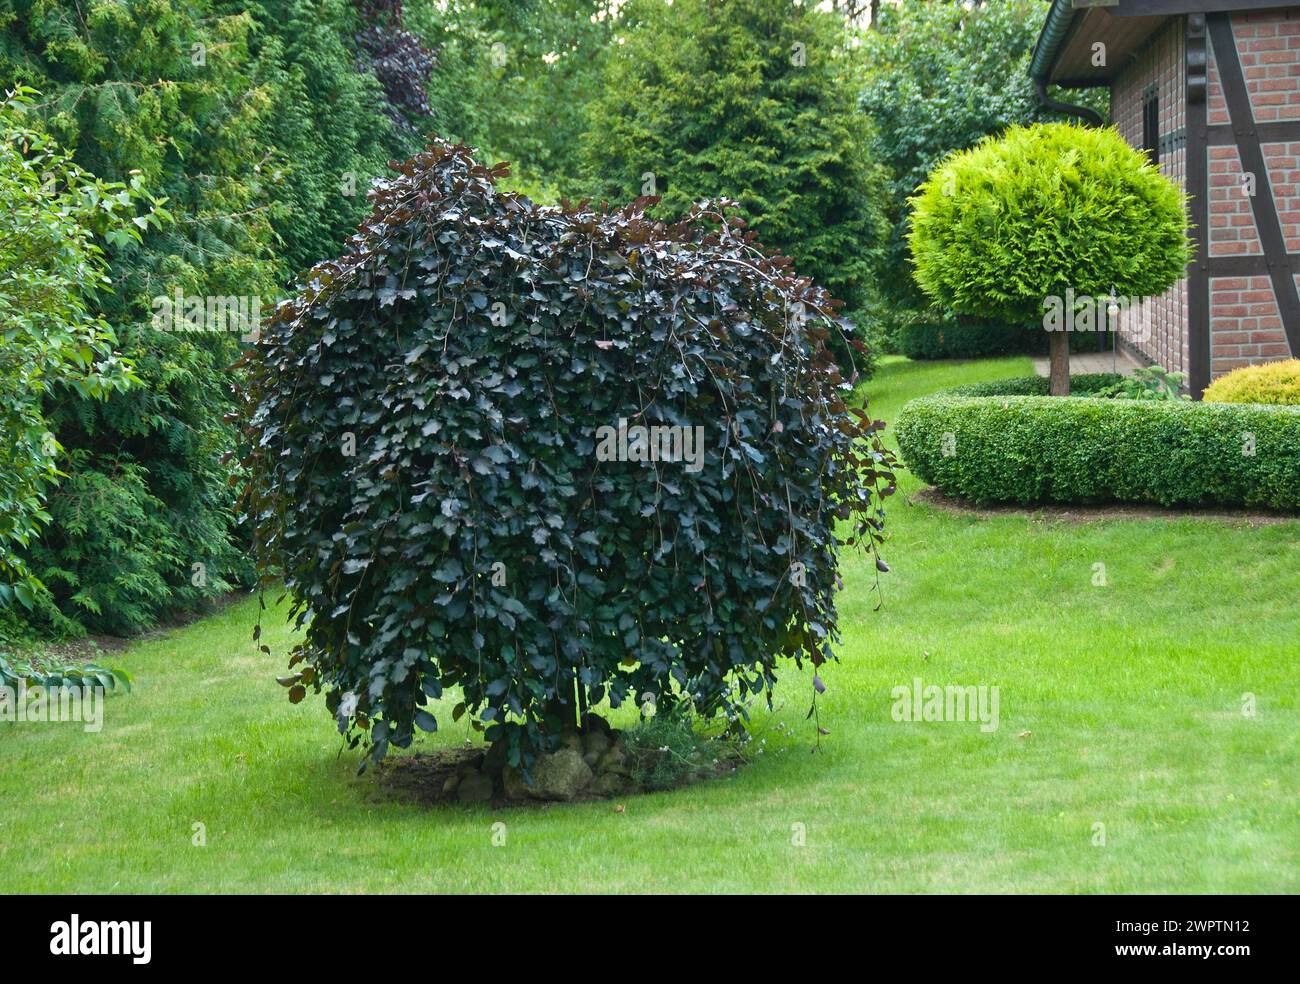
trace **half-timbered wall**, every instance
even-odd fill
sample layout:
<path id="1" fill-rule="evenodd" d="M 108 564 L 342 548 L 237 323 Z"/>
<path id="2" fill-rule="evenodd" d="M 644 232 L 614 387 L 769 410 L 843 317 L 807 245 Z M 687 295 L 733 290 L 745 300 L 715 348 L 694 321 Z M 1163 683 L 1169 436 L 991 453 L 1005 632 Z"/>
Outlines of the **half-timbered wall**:
<path id="1" fill-rule="evenodd" d="M 1206 155 L 1208 202 L 1205 215 L 1208 267 L 1209 327 L 1209 379 L 1243 365 L 1292 356 L 1255 212 L 1268 200 L 1252 200 L 1267 179 L 1287 253 L 1300 253 L 1300 137 L 1269 140 L 1252 125 L 1300 123 L 1300 6 L 1280 10 L 1232 13 L 1230 20 L 1252 118 L 1248 127 L 1230 115 L 1212 43 L 1207 42 L 1208 66 L 1204 117 L 1210 133 Z M 1159 96 L 1160 168 L 1187 191 L 1187 17 L 1174 17 L 1111 83 L 1112 122 L 1132 146 L 1143 147 L 1143 108 L 1153 92 Z M 1124 336 L 1125 343 L 1148 360 L 1182 372 L 1193 372 L 1188 300 L 1189 281 L 1183 280 L 1156 302 L 1144 337 Z M 1257 138 L 1267 174 L 1250 175 L 1242 163 L 1236 140 Z M 1242 133 L 1230 133 L 1234 124 Z"/>
<path id="2" fill-rule="evenodd" d="M 1277 11 L 1233 14 L 1231 23 L 1254 123 L 1300 122 L 1300 7 Z M 1272 280 L 1266 273 L 1253 276 L 1210 276 L 1211 378 L 1244 365 L 1291 356 Z M 1249 191 L 1250 180 L 1258 187 L 1264 175 L 1250 176 L 1244 169 L 1236 146 L 1209 146 L 1210 201 L 1210 256 L 1250 256 L 1265 259 Z M 1262 142 L 1261 148 L 1288 253 L 1300 251 L 1300 142 Z M 1212 44 L 1208 46 L 1207 122 L 1212 126 L 1229 124 L 1230 117 Z"/>

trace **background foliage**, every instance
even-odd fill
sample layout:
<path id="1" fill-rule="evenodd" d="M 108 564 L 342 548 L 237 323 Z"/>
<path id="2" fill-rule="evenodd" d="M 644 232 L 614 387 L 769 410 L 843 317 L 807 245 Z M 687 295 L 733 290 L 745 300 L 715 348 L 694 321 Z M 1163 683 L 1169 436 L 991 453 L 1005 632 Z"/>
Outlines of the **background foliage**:
<path id="1" fill-rule="evenodd" d="M 30 564 L 50 589 L 41 610 L 57 630 L 92 628 L 122 632 L 141 627 L 168 608 L 189 606 L 223 586 L 222 571 L 233 564 L 226 478 L 217 461 L 226 401 L 222 370 L 236 351 L 230 339 L 168 334 L 151 328 L 149 298 L 181 289 L 186 295 L 259 295 L 273 291 L 272 232 L 265 203 L 271 158 L 253 137 L 267 100 L 248 84 L 246 51 L 252 21 L 245 15 L 218 16 L 204 4 L 179 6 L 154 0 L 92 5 L 5 1 L 11 15 L 5 49 L 6 71 L 32 81 L 44 93 L 38 108 L 52 134 L 73 149 L 78 163 L 106 180 L 122 180 L 133 170 L 153 193 L 168 197 L 176 221 L 114 251 L 109 268 L 115 292 L 100 303 L 100 312 L 116 333 L 118 351 L 134 364 L 141 385 L 102 401 L 87 401 L 75 389 L 54 388 L 46 398 L 45 416 L 63 448 L 61 465 L 70 476 L 50 498 L 51 530 L 31 551 Z M 213 577 L 203 588 L 190 584 L 193 563 L 210 563 Z M 193 44 L 206 44 L 206 64 L 194 65 Z"/>
<path id="2" fill-rule="evenodd" d="M 42 91 L 36 113 L 81 166 L 107 180 L 132 180 L 167 200 L 174 222 L 147 227 L 140 241 L 119 243 L 109 258 L 113 293 L 99 298 L 96 310 L 113 329 L 118 354 L 132 363 L 140 385 L 93 402 L 76 388 L 51 386 L 43 414 L 62 448 L 59 465 L 68 476 L 49 499 L 50 529 L 28 552 L 27 562 L 49 589 L 39 600 L 37 620 L 49 631 L 130 633 L 175 610 L 196 607 L 248 573 L 233 536 L 232 475 L 219 459 L 233 445 L 223 418 L 232 408 L 230 364 L 239 356 L 239 338 L 223 333 L 179 334 L 152 326 L 153 297 L 253 297 L 271 306 L 289 274 L 333 251 L 360 216 L 369 177 L 408 146 L 392 122 L 380 81 L 359 69 L 348 39 L 360 28 L 353 6 L 340 2 L 231 3 L 142 0 L 89 6 L 51 0 L 0 0 L 0 22 L 7 25 L 0 51 L 0 74 L 26 79 Z M 354 195 L 343 194 L 347 174 L 356 175 Z"/>
<path id="3" fill-rule="evenodd" d="M 159 223 L 159 213 L 135 214 L 141 198 L 138 175 L 131 176 L 129 185 L 100 181 L 82 170 L 27 118 L 35 91 L 20 89 L 0 100 L 0 280 L 0 484 L 0 604 L 17 600 L 31 609 L 42 587 L 22 555 L 52 518 L 45 507 L 48 490 L 58 477 L 59 445 L 43 410 L 42 399 L 54 390 L 69 390 L 90 401 L 127 387 L 133 379 L 130 365 L 114 355 L 112 330 L 92 312 L 96 293 L 110 289 L 102 243 L 139 241 L 141 231 Z"/>
<path id="4" fill-rule="evenodd" d="M 449 0 L 441 4 L 408 2 L 407 22 L 438 47 L 440 69 L 429 82 L 433 100 L 440 106 L 436 132 L 447 138 L 461 140 L 497 160 L 510 160 L 513 169 L 504 186 L 527 193 L 546 203 L 556 203 L 562 195 L 578 199 L 590 189 L 580 176 L 579 154 L 587 123 L 587 106 L 601 89 L 606 54 L 615 37 L 621 0 Z"/>

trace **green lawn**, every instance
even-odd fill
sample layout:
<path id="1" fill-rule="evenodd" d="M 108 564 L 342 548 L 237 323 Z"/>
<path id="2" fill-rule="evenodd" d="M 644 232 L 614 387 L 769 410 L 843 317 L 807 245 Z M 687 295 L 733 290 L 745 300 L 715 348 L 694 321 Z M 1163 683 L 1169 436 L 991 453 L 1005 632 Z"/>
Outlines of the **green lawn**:
<path id="1" fill-rule="evenodd" d="M 249 635 L 257 603 L 243 602 L 205 621 L 134 646 L 116 660 L 135 676 L 135 694 L 110 700 L 104 731 L 86 735 L 75 725 L 0 725 L 0 890 L 21 892 L 442 891 L 1295 892 L 1300 889 L 1300 709 L 1300 521 L 1252 528 L 1246 522 L 1182 518 L 1070 522 L 1025 515 L 953 515 L 899 496 L 892 502 L 883 609 L 877 612 L 867 565 L 852 557 L 844 572 L 842 663 L 828 668 L 820 718 L 832 733 L 811 755 L 810 678 L 789 671 L 778 691 L 779 710 L 758 715 L 766 752 L 734 778 L 626 801 L 621 814 L 608 803 L 519 810 L 414 807 L 380 797 L 372 777 L 358 777 L 318 699 L 290 707 L 275 680 L 289 634 L 272 618 L 272 658 L 257 654 Z M 895 723 L 890 688 L 919 676 L 927 683 L 999 686 L 1001 726 L 991 734 L 965 723 Z M 891 419 L 906 399 L 944 386 L 1029 372 L 1027 358 L 926 366 L 889 358 L 868 386 L 876 415 Z M 422 747 L 462 742 L 469 730 L 441 715 L 448 729 Z M 206 847 L 192 846 L 194 823 L 206 824 Z M 1241 713 L 1245 693 L 1256 695 L 1256 716 Z M 493 823 L 505 823 L 505 845 L 493 846 Z M 1105 564 L 1106 586 L 1093 586 L 1096 564 Z M 807 832 L 804 847 L 791 844 L 796 823 Z M 1105 824 L 1105 846 L 1094 845 L 1096 824 Z"/>

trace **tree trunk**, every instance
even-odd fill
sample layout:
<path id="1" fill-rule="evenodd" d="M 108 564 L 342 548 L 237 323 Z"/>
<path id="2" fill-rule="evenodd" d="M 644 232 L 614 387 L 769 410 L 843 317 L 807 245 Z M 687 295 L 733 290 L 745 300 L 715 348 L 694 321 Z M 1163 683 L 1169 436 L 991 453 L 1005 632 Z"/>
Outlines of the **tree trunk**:
<path id="1" fill-rule="evenodd" d="M 1064 331 L 1049 331 L 1050 391 L 1051 396 L 1068 396 L 1070 392 L 1069 369 L 1069 334 Z"/>

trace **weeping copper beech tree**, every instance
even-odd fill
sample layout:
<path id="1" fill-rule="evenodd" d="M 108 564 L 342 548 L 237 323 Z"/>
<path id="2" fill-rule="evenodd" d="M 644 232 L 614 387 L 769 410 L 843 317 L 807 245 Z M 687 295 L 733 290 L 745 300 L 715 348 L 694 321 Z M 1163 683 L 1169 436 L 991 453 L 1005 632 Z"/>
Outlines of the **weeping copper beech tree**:
<path id="1" fill-rule="evenodd" d="M 373 211 L 340 259 L 317 265 L 277 310 L 250 359 L 242 458 L 249 477 L 245 511 L 265 585 L 283 580 L 304 638 L 291 653 L 290 700 L 321 691 L 340 731 L 378 757 L 439 726 L 434 702 L 455 687 L 454 719 L 467 714 L 490 742 L 504 742 L 509 764 L 526 766 L 601 700 L 615 706 L 649 692 L 661 709 L 688 697 L 699 711 L 740 714 L 755 695 L 769 695 L 783 660 L 819 665 L 835 656 L 840 537 L 875 554 L 883 536 L 883 498 L 893 491 L 892 458 L 878 438 L 883 425 L 854 404 L 827 345 L 836 303 L 780 257 L 765 254 L 725 205 L 701 205 L 678 226 L 647 220 L 645 199 L 618 210 L 543 207 L 494 187 L 507 168 L 479 166 L 465 148 L 436 143 L 372 191 Z"/>

